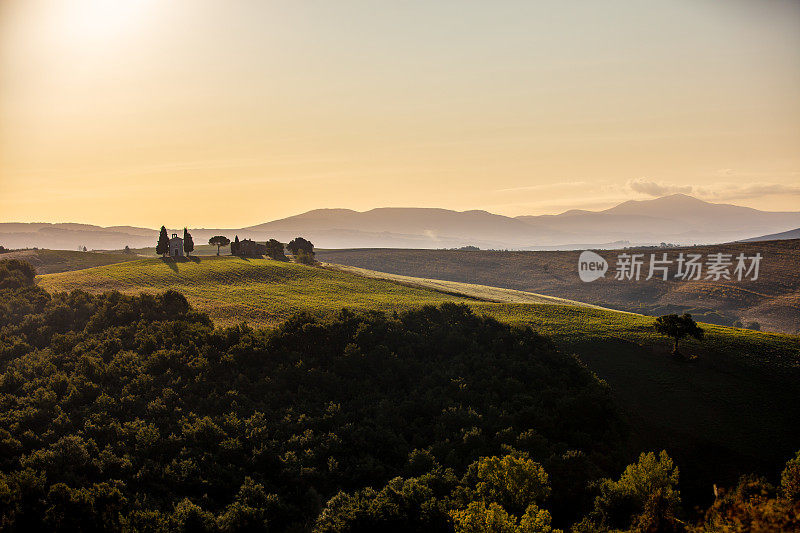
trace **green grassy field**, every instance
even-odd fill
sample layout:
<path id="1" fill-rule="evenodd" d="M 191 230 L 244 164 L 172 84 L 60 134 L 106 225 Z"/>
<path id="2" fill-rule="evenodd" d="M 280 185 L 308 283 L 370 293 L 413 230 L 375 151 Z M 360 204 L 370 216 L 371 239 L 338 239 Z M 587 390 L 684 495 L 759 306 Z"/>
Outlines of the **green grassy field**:
<path id="1" fill-rule="evenodd" d="M 57 273 L 78 270 L 141 259 L 132 254 L 96 252 L 88 252 L 64 250 L 56 250 L 40 249 L 38 250 L 22 250 L 0 254 L 0 259 L 9 259 L 13 258 L 25 260 L 33 265 L 39 274 Z"/>
<path id="2" fill-rule="evenodd" d="M 76 288 L 97 292 L 118 290 L 124 293 L 157 292 L 172 288 L 185 294 L 195 308 L 207 312 L 218 325 L 230 325 L 245 321 L 255 326 L 275 326 L 296 312 L 303 311 L 318 315 L 340 309 L 344 306 L 358 310 L 374 310 L 391 311 L 450 301 L 469 301 L 468 298 L 444 295 L 433 291 L 402 286 L 388 281 L 372 279 L 285 262 L 222 256 L 194 258 L 178 262 L 156 258 L 41 277 L 40 285 L 51 291 L 70 290 Z"/>
<path id="3" fill-rule="evenodd" d="M 602 308 L 602 307 L 566 299 L 534 293 L 510 289 L 436 279 L 420 278 L 369 270 L 357 267 L 327 263 L 321 263 L 324 268 L 370 278 L 388 280 L 404 285 L 428 289 L 447 294 L 456 294 L 484 301 L 499 303 L 545 304 L 572 305 L 586 307 Z"/>
<path id="4" fill-rule="evenodd" d="M 480 286 L 435 285 L 429 280 L 388 280 L 349 272 L 260 259 L 201 257 L 175 263 L 154 258 L 38 277 L 40 285 L 51 291 L 82 289 L 94 292 L 117 290 L 125 293 L 156 292 L 170 288 L 183 292 L 195 308 L 207 312 L 219 326 L 245 321 L 254 326 L 274 326 L 298 311 L 321 314 L 342 309 L 394 311 L 444 302 L 460 302 L 501 321 L 528 326 L 551 337 L 560 349 L 577 354 L 597 375 L 609 383 L 630 420 L 635 449 L 667 449 L 691 474 L 683 488 L 701 498 L 710 496 L 711 483 L 732 483 L 740 473 L 754 471 L 770 473 L 800 447 L 800 404 L 800 339 L 794 335 L 772 334 L 704 324 L 706 335 L 702 341 L 686 341 L 681 350 L 699 358 L 689 363 L 676 363 L 669 355 L 671 341 L 654 334 L 652 317 L 578 305 L 562 305 L 558 298 L 546 303 L 527 303 L 530 293 L 510 297 L 507 290 Z"/>

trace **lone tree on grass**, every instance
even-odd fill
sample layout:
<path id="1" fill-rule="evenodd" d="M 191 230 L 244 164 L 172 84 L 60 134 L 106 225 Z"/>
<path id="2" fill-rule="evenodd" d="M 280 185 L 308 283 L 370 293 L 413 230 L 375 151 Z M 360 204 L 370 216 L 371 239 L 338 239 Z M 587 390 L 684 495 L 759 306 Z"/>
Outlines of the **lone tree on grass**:
<path id="1" fill-rule="evenodd" d="M 301 237 L 297 237 L 288 243 L 287 248 L 294 256 L 295 262 L 311 265 L 315 264 L 314 253 L 314 247 L 313 243 Z"/>
<path id="2" fill-rule="evenodd" d="M 654 326 L 656 331 L 659 333 L 673 338 L 675 343 L 673 351 L 673 355 L 677 356 L 681 355 L 678 349 L 678 344 L 681 339 L 690 336 L 699 340 L 703 338 L 703 331 L 692 318 L 691 314 L 686 314 L 680 315 L 674 314 L 661 316 L 656 319 Z"/>
<path id="3" fill-rule="evenodd" d="M 210 245 L 216 245 L 218 248 L 217 255 L 220 255 L 219 252 L 220 247 L 227 246 L 230 244 L 230 240 L 224 236 L 214 236 L 208 240 Z"/>
<path id="4" fill-rule="evenodd" d="M 286 258 L 284 250 L 284 245 L 280 242 L 275 239 L 269 239 L 266 244 L 266 251 L 268 256 L 273 260 L 286 261 Z"/>
<path id="5" fill-rule="evenodd" d="M 183 247 L 188 258 L 190 252 L 194 250 L 194 245 L 193 240 L 191 235 L 186 228 L 184 228 Z"/>
<path id="6" fill-rule="evenodd" d="M 293 255 L 297 255 L 300 250 L 302 250 L 309 254 L 313 255 L 313 251 L 314 245 L 309 241 L 301 237 L 297 237 L 288 243 L 287 248 Z"/>
<path id="7" fill-rule="evenodd" d="M 160 232 L 158 242 L 156 248 L 156 254 L 160 254 L 164 258 L 168 252 L 169 254 L 169 238 L 165 226 L 162 226 Z"/>

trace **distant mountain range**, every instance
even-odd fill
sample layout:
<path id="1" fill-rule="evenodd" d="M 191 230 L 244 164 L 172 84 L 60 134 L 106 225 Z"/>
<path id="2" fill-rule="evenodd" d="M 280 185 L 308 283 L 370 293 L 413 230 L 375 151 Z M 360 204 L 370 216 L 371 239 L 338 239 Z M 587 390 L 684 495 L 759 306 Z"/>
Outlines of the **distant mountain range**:
<path id="1" fill-rule="evenodd" d="M 361 212 L 345 209 L 318 209 L 294 216 L 240 229 L 195 228 L 190 230 L 196 243 L 202 243 L 215 234 L 260 240 L 274 238 L 284 241 L 303 235 L 321 248 L 393 247 L 402 248 L 452 248 L 468 245 L 498 249 L 537 249 L 614 248 L 623 245 L 643 245 L 667 242 L 678 244 L 704 244 L 744 240 L 762 235 L 773 234 L 800 227 L 800 212 L 768 212 L 734 205 L 709 203 L 681 193 L 651 200 L 626 202 L 602 211 L 572 210 L 556 215 L 507 217 L 479 210 L 461 212 L 434 208 L 379 208 Z M 0 243 L 7 248 L 36 247 L 58 249 L 75 249 L 83 245 L 90 249 L 118 249 L 127 245 L 134 248 L 154 245 L 158 233 L 156 229 L 121 226 L 103 227 L 80 224 L 0 223 Z"/>

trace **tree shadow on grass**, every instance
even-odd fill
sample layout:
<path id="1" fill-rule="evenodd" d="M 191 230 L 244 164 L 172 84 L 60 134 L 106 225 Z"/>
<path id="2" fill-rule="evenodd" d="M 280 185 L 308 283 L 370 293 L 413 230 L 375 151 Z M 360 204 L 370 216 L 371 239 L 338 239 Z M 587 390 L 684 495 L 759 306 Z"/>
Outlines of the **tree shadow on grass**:
<path id="1" fill-rule="evenodd" d="M 201 258 L 197 256 L 185 256 L 181 257 L 161 257 L 162 262 L 166 264 L 171 269 L 177 273 L 179 271 L 178 264 L 181 263 L 187 263 L 189 262 L 197 264 L 201 262 Z"/>
<path id="2" fill-rule="evenodd" d="M 178 272 L 178 268 L 177 263 L 175 259 L 166 257 L 162 257 L 161 259 L 164 264 L 165 264 L 176 273 Z"/>

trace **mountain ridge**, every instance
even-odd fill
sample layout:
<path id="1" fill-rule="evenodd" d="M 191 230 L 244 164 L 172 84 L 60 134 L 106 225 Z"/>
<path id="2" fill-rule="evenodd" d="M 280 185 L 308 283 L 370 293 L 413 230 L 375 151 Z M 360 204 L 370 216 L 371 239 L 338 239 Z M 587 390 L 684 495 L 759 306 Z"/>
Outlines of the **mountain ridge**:
<path id="1" fill-rule="evenodd" d="M 459 211 L 441 208 L 415 207 L 380 207 L 362 211 L 343 208 L 322 208 L 242 228 L 190 228 L 196 242 L 202 242 L 217 234 L 262 240 L 274 237 L 285 242 L 301 234 L 322 248 L 394 247 L 401 248 L 451 248 L 470 245 L 493 249 L 532 249 L 574 245 L 603 247 L 609 243 L 654 244 L 665 242 L 688 245 L 737 241 L 764 235 L 776 234 L 800 226 L 800 212 L 771 212 L 730 204 L 711 203 L 682 193 L 646 200 L 629 200 L 607 209 L 597 211 L 570 209 L 558 214 L 506 216 L 479 209 Z M 138 247 L 152 246 L 159 230 L 127 225 L 106 227 L 75 223 L 10 223 L 0 223 L 0 243 L 7 248 L 40 247 L 58 249 L 73 249 L 84 246 L 93 249 L 118 249 L 125 246 Z"/>

